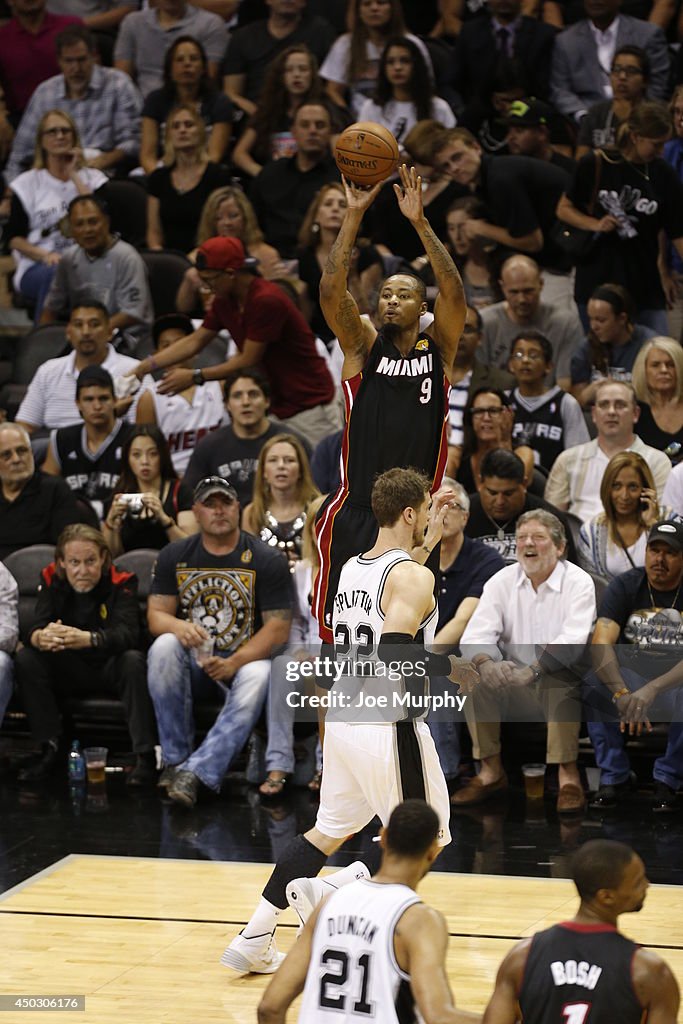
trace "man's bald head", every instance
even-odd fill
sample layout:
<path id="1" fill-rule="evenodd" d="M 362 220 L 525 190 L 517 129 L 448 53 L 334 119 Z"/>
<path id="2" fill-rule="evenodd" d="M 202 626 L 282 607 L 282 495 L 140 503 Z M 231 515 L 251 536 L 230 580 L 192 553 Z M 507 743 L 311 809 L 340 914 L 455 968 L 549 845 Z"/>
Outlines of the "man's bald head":
<path id="1" fill-rule="evenodd" d="M 500 282 L 512 319 L 521 324 L 528 323 L 536 313 L 539 307 L 542 284 L 542 278 L 540 269 L 537 263 L 529 257 L 521 254 L 513 255 L 502 264 Z"/>

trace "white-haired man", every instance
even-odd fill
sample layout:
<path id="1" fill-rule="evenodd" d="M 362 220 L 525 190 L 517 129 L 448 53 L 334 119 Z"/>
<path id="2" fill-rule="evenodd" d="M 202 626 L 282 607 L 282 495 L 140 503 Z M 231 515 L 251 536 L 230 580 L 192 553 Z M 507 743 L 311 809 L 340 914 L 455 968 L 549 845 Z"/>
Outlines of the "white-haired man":
<path id="1" fill-rule="evenodd" d="M 559 765 L 558 812 L 570 814 L 582 811 L 586 804 L 576 764 L 581 716 L 579 703 L 571 699 L 575 663 L 579 662 L 587 644 L 595 618 L 596 601 L 594 584 L 588 573 L 564 559 L 566 540 L 563 524 L 553 514 L 539 508 L 520 515 L 516 527 L 517 563 L 508 566 L 485 584 L 482 596 L 462 638 L 461 650 L 478 667 L 481 684 L 465 707 L 475 758 L 481 762 L 480 774 L 454 795 L 452 802 L 457 808 L 479 803 L 507 788 L 507 779 L 501 763 L 500 724 L 501 711 L 518 720 L 521 711 L 548 722 L 547 763 Z"/>

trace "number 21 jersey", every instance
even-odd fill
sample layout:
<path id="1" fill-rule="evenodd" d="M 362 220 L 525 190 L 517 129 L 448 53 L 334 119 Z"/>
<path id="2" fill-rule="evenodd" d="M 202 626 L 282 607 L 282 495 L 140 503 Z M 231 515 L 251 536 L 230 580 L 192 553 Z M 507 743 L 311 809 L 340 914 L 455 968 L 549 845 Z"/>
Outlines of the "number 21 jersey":
<path id="1" fill-rule="evenodd" d="M 394 931 L 403 913 L 411 906 L 421 901 L 413 890 L 403 884 L 385 884 L 363 879 L 341 888 L 328 899 L 320 912 L 313 935 L 311 957 L 299 1017 L 299 1024 L 360 1024 L 363 1020 L 384 1024 L 411 1024 L 419 1020 L 410 989 L 410 977 L 398 966 L 394 951 Z"/>

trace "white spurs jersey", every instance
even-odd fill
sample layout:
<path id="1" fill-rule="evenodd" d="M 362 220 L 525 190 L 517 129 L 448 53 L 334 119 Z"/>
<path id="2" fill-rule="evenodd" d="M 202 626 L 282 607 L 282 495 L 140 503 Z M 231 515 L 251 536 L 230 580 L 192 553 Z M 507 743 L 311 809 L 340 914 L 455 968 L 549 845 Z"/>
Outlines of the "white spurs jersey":
<path id="1" fill-rule="evenodd" d="M 391 673 L 382 662 L 377 669 L 367 668 L 368 662 L 378 664 L 377 649 L 384 627 L 384 615 L 381 604 L 389 572 L 399 563 L 412 558 L 404 549 L 392 549 L 372 559 L 361 555 L 349 559 L 342 568 L 333 604 L 332 623 L 336 664 L 345 663 L 348 667 L 334 689 L 348 695 L 349 701 L 343 706 L 337 704 L 328 708 L 329 721 L 395 722 L 426 717 L 428 704 L 424 699 L 429 691 L 429 679 L 425 674 L 412 676 L 400 675 L 395 667 L 400 660 L 400 648 L 396 648 L 396 660 L 392 652 Z M 422 647 L 433 643 L 438 615 L 438 609 L 435 601 L 434 606 L 420 624 L 414 641 Z M 373 698 L 380 696 L 387 698 L 383 706 L 375 707 Z M 360 693 L 367 693 L 369 700 L 364 700 Z M 410 693 L 416 698 L 413 703 Z"/>
<path id="2" fill-rule="evenodd" d="M 417 1024 L 423 1020 L 414 1004 L 408 975 L 397 964 L 394 949 L 394 931 L 401 917 L 409 907 L 421 902 L 413 890 L 403 884 L 385 884 L 363 879 L 338 889 L 328 898 L 319 915 L 313 935 L 311 957 L 299 1014 L 299 1024 L 359 1024 L 364 1020 L 378 1024 Z"/>
<path id="3" fill-rule="evenodd" d="M 163 395 L 151 388 L 157 423 L 168 442 L 174 468 L 181 477 L 185 473 L 191 456 L 198 442 L 210 432 L 219 428 L 229 421 L 224 408 L 222 388 L 218 381 L 208 381 L 203 386 L 195 386 L 191 404 L 182 394 L 170 395 Z"/>

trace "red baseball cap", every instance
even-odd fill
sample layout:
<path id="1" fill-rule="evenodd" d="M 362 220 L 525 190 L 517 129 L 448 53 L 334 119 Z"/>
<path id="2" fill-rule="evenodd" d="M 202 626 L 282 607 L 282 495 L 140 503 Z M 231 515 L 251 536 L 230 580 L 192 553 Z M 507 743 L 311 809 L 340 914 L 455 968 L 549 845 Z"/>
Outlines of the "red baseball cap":
<path id="1" fill-rule="evenodd" d="M 221 237 L 217 236 L 206 240 L 200 247 L 197 254 L 196 265 L 199 270 L 238 270 L 255 266 L 258 261 L 251 257 L 246 256 L 243 244 L 237 237 Z"/>

